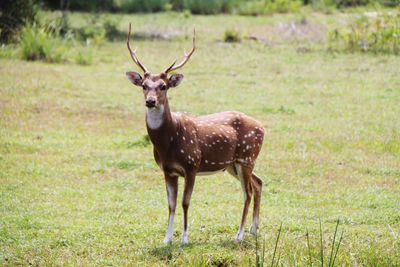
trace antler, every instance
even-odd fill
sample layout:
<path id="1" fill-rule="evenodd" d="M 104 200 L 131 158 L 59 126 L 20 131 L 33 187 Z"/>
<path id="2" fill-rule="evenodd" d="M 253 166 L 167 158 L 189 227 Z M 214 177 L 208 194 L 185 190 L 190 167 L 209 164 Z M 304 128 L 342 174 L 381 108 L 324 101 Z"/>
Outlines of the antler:
<path id="1" fill-rule="evenodd" d="M 176 61 L 174 61 L 172 65 L 165 70 L 164 73 L 167 74 L 169 72 L 173 71 L 182 67 L 183 67 L 190 58 L 194 52 L 195 50 L 195 28 L 193 31 L 193 45 L 192 50 L 191 50 L 188 55 L 185 51 L 184 54 L 184 59 L 178 65 L 174 65 L 176 64 Z"/>
<path id="2" fill-rule="evenodd" d="M 132 50 L 130 44 L 131 27 L 131 23 L 129 23 L 129 29 L 127 39 L 127 46 L 130 53 L 132 59 L 135 63 L 136 64 L 143 70 L 145 74 L 148 73 L 149 73 L 146 67 L 141 63 L 136 54 L 136 50 Z"/>

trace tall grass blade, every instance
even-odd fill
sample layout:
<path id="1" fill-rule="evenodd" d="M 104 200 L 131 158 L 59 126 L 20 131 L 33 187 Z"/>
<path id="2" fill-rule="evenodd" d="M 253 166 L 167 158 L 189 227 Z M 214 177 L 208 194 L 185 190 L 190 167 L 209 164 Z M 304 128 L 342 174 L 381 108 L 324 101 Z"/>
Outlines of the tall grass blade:
<path id="1" fill-rule="evenodd" d="M 332 242 L 331 251 L 329 259 L 329 263 L 328 265 L 329 267 L 333 266 L 332 262 L 333 258 L 332 258 L 335 246 L 336 237 L 339 224 L 339 220 L 338 218 L 335 230 L 334 235 Z"/>
<path id="2" fill-rule="evenodd" d="M 259 256 L 258 241 L 258 235 L 257 233 L 255 237 L 256 241 L 256 259 L 255 257 L 256 267 L 262 266 L 260 265 Z"/>
<path id="3" fill-rule="evenodd" d="M 307 236 L 307 243 L 309 258 L 310 266 L 312 267 L 312 260 L 311 251 L 309 239 L 309 233 L 307 228 L 306 238 Z"/>
<path id="4" fill-rule="evenodd" d="M 262 259 L 262 267 L 264 265 L 265 259 L 265 239 L 266 239 L 264 235 L 263 244 Z"/>
<path id="5" fill-rule="evenodd" d="M 277 262 L 276 266 L 279 266 L 279 264 L 281 256 L 281 250 L 278 255 Z"/>
<path id="6" fill-rule="evenodd" d="M 320 233 L 320 249 L 321 265 L 323 267 L 324 265 L 324 259 L 323 238 L 322 227 L 321 220 L 319 217 Z"/>
<path id="7" fill-rule="evenodd" d="M 276 252 L 280 236 L 282 227 L 282 222 L 278 231 L 278 234 L 275 245 L 273 256 L 271 264 L 271 267 L 275 266 L 274 265 Z"/>
<path id="8" fill-rule="evenodd" d="M 332 262 L 332 266 L 334 266 L 334 263 L 339 249 L 343 236 L 343 231 L 342 229 L 341 235 L 339 240 L 338 245 L 336 249 L 336 251 Z"/>

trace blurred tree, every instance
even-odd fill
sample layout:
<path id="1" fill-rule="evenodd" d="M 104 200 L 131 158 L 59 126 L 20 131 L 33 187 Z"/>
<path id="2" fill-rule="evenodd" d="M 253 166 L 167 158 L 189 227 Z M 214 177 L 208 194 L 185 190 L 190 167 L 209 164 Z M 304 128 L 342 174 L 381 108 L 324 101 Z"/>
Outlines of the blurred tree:
<path id="1" fill-rule="evenodd" d="M 83 11 L 113 11 L 114 9 L 114 0 L 42 0 L 42 1 L 45 5 L 47 7 L 51 9 L 56 9 L 67 10 L 67 9 Z"/>
<path id="2" fill-rule="evenodd" d="M 38 9 L 37 1 L 33 0 L 0 0 L 0 42 L 4 43 L 12 41 L 22 26 L 23 27 L 26 23 L 31 23 L 35 21 L 35 17 Z"/>

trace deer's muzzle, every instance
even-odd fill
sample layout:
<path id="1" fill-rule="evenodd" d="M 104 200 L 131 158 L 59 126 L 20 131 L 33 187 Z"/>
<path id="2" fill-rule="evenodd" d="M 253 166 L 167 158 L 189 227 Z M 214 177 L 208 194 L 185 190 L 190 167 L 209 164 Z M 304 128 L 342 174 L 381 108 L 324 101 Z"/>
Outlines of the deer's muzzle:
<path id="1" fill-rule="evenodd" d="M 151 108 L 155 107 L 156 105 L 156 99 L 153 97 L 148 97 L 146 100 L 146 107 Z"/>

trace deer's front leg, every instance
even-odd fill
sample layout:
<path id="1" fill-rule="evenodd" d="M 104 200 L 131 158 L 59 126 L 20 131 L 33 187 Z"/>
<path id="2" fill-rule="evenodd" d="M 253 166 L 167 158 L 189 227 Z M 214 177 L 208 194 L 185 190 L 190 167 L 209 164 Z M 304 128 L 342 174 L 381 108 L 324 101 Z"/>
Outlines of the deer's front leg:
<path id="1" fill-rule="evenodd" d="M 183 227 L 182 238 L 182 243 L 184 244 L 188 244 L 188 210 L 193 189 L 195 181 L 195 174 L 193 173 L 191 174 L 187 174 L 185 177 L 185 183 L 182 204 L 184 215 Z"/>
<path id="2" fill-rule="evenodd" d="M 166 173 L 164 174 L 165 178 L 168 201 L 169 210 L 168 227 L 164 241 L 164 243 L 169 244 L 172 242 L 173 234 L 173 227 L 175 211 L 176 207 L 178 188 L 178 176 L 173 176 Z"/>

